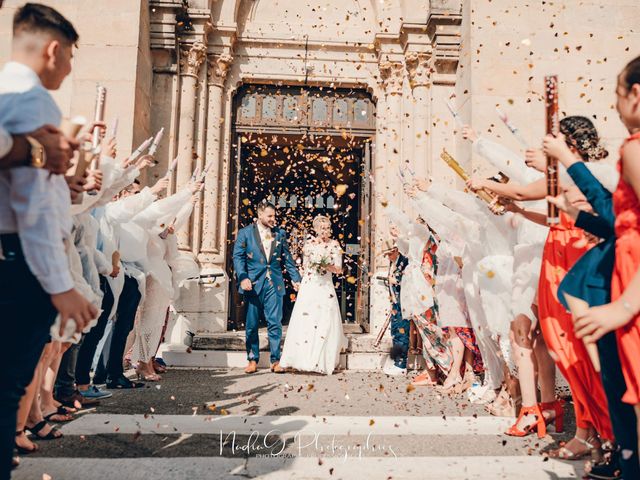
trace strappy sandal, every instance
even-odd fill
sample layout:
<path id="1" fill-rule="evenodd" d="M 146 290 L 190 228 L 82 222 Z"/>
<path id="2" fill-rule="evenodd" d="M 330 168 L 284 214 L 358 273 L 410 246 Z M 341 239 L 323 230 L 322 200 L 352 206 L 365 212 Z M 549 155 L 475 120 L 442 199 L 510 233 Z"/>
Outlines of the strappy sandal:
<path id="1" fill-rule="evenodd" d="M 61 413 L 58 409 L 56 411 L 43 415 L 44 420 L 48 422 L 61 423 L 68 422 L 74 420 L 73 414 L 69 413 Z"/>
<path id="2" fill-rule="evenodd" d="M 574 452 L 565 446 L 563 446 L 556 450 L 549 452 L 549 456 L 552 458 L 557 458 L 563 460 L 574 461 L 579 460 L 592 455 L 592 452 L 597 448 L 591 441 L 597 440 L 597 436 L 592 436 L 585 440 L 579 438 L 574 436 L 573 438 L 586 447 L 588 448 L 581 452 Z"/>
<path id="3" fill-rule="evenodd" d="M 57 408 L 57 413 L 61 415 L 70 415 L 74 414 L 78 412 L 78 409 L 65 406 L 61 404 Z"/>
<path id="4" fill-rule="evenodd" d="M 540 409 L 538 404 L 531 406 L 523 406 L 521 409 L 516 421 L 505 433 L 506 435 L 518 437 L 524 437 L 537 431 L 538 438 L 544 438 L 546 435 L 546 424 L 545 419 Z M 520 428 L 519 425 L 523 418 L 528 415 L 532 415 L 535 419 L 534 424 L 527 425 L 523 428 Z"/>
<path id="5" fill-rule="evenodd" d="M 15 445 L 16 450 L 21 454 L 25 454 L 25 455 L 37 452 L 39 448 L 38 449 L 38 445 L 32 442 L 33 448 L 28 448 L 17 445 L 17 442 Z M 16 432 L 15 436 L 18 437 L 25 433 L 24 429 L 19 431 L 16 431 Z"/>
<path id="6" fill-rule="evenodd" d="M 36 437 L 41 440 L 54 440 L 62 438 L 63 434 L 54 426 L 50 425 L 47 421 L 43 420 L 31 427 L 27 427 L 26 430 Z M 48 424 L 51 428 L 50 432 L 43 436 L 39 434 Z"/>

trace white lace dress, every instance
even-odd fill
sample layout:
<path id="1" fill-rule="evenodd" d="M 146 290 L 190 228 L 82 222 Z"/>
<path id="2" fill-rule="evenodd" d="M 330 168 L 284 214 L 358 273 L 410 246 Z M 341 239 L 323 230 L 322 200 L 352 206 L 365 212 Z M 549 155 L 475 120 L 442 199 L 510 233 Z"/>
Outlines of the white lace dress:
<path id="1" fill-rule="evenodd" d="M 342 264 L 342 251 L 336 240 L 325 243 L 311 241 L 306 243 L 303 249 L 304 265 L 303 277 L 288 327 L 280 363 L 281 367 L 289 367 L 302 371 L 332 374 L 338 364 L 341 350 L 347 347 L 347 340 L 343 333 L 340 308 L 333 282 L 332 273 L 319 271 L 311 265 L 324 258 L 340 268 Z"/>

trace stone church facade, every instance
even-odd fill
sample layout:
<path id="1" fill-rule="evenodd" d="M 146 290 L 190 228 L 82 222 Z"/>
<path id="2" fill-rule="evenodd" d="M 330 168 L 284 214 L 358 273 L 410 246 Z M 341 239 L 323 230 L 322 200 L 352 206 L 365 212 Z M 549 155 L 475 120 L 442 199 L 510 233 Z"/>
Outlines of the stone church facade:
<path id="1" fill-rule="evenodd" d="M 638 55 L 640 8 L 635 0 L 569 0 L 562 2 L 497 0 L 54 0 L 45 2 L 59 9 L 75 23 L 81 37 L 73 72 L 56 96 L 65 114 L 91 116 L 96 82 L 108 87 L 107 119 L 119 118 L 118 148 L 123 154 L 164 126 L 165 140 L 158 151 L 159 165 L 145 174 L 147 183 L 163 175 L 172 159 L 179 158 L 171 189 L 175 190 L 189 181 L 195 169 L 206 170 L 206 185 L 190 226 L 178 232 L 180 247 L 196 256 L 205 278 L 187 284 L 177 305 L 181 318 L 169 341 L 179 344 L 187 327 L 200 339 L 212 338 L 231 328 L 234 283 L 229 278 L 229 243 L 241 223 L 246 188 L 241 170 L 256 151 L 267 157 L 298 148 L 331 165 L 335 148 L 356 152 L 356 174 L 351 178 L 354 219 L 344 246 L 354 259 L 353 288 L 344 284 L 354 311 L 346 329 L 373 337 L 384 322 L 389 306 L 385 286 L 376 279 L 387 271 L 384 259 L 379 253 L 388 233 L 385 204 L 411 210 L 402 194 L 401 170 L 461 188 L 460 182 L 438 156 L 444 147 L 469 171 L 490 172 L 462 138 L 447 105 L 448 101 L 464 121 L 519 152 L 523 149 L 497 117 L 496 106 L 507 113 L 529 144 L 536 146 L 544 131 L 542 81 L 544 74 L 557 73 L 561 78 L 560 102 L 562 113 L 592 116 L 613 154 L 625 134 L 613 109 L 615 76 L 626 61 Z M 21 1 L 8 0 L 0 10 L 0 59 L 9 57 L 11 14 Z M 287 209 L 318 200 L 326 207 L 342 200 L 326 191 L 320 200 L 285 197 Z M 285 165 L 293 155 L 281 157 Z"/>

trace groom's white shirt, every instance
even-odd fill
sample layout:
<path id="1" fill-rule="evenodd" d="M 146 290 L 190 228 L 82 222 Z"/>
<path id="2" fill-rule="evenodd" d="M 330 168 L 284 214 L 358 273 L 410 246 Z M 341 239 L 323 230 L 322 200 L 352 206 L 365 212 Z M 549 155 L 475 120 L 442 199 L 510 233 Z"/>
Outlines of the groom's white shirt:
<path id="1" fill-rule="evenodd" d="M 258 221 L 257 223 L 260 237 L 264 250 L 266 257 L 267 262 L 270 256 L 271 247 L 274 236 L 271 229 L 265 227 Z"/>

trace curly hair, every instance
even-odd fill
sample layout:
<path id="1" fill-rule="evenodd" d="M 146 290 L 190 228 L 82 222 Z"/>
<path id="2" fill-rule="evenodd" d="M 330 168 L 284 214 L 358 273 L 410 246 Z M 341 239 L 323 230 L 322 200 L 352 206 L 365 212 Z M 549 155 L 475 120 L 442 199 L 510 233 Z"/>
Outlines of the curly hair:
<path id="1" fill-rule="evenodd" d="M 585 162 L 602 160 L 608 156 L 608 151 L 601 145 L 598 133 L 594 125 L 588 118 L 581 116 L 570 116 L 560 120 L 560 130 L 565 136 L 569 146 L 575 148 Z"/>

